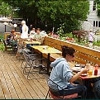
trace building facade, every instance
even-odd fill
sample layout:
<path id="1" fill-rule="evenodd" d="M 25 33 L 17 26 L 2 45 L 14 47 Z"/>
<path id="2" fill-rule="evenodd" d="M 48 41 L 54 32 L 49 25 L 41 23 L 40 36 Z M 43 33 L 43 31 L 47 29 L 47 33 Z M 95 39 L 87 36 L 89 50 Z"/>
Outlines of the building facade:
<path id="1" fill-rule="evenodd" d="M 89 0 L 89 14 L 87 16 L 86 22 L 85 20 L 82 24 L 82 29 L 87 31 L 91 30 L 95 31 L 99 30 L 100 32 L 100 17 L 97 16 L 97 4 L 93 1 L 95 0 Z"/>

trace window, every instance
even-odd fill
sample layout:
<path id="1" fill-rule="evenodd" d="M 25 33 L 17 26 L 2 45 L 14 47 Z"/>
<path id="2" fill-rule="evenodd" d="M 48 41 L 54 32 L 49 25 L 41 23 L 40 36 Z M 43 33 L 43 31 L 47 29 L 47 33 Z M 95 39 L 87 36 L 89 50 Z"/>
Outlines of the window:
<path id="1" fill-rule="evenodd" d="M 100 20 L 99 22 L 99 28 L 100 26 Z"/>
<path id="2" fill-rule="evenodd" d="M 96 2 L 94 0 L 93 5 L 93 11 L 96 10 Z"/>
<path id="3" fill-rule="evenodd" d="M 100 27 L 100 21 L 93 21 L 93 26 L 96 27 Z"/>
<path id="4" fill-rule="evenodd" d="M 95 28 L 95 21 L 93 21 L 93 25 Z"/>
<path id="5" fill-rule="evenodd" d="M 98 21 L 96 21 L 96 27 L 98 27 Z"/>

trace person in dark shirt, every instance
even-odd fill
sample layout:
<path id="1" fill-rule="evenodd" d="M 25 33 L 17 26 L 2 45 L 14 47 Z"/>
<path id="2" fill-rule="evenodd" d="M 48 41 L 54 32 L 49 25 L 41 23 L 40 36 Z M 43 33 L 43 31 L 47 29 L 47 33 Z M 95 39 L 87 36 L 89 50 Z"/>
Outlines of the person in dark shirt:
<path id="1" fill-rule="evenodd" d="M 12 47 L 12 48 L 16 49 L 15 48 L 17 49 L 17 43 L 15 31 L 13 28 L 11 31 L 11 34 L 7 36 L 6 43 L 7 45 L 11 45 Z"/>
<path id="2" fill-rule="evenodd" d="M 12 40 L 14 39 L 14 35 L 15 31 L 16 30 L 12 29 L 11 32 L 7 37 L 6 41 L 7 45 L 10 45 Z"/>

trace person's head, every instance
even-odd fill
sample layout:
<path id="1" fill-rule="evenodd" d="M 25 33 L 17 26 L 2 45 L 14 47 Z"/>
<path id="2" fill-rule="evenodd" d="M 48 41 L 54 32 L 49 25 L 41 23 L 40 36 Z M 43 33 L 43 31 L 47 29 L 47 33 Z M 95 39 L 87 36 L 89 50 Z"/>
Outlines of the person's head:
<path id="1" fill-rule="evenodd" d="M 33 31 L 35 31 L 35 28 L 32 28 Z"/>
<path id="2" fill-rule="evenodd" d="M 26 23 L 23 19 L 21 23 L 22 25 L 26 24 Z"/>
<path id="3" fill-rule="evenodd" d="M 41 31 L 40 28 L 37 28 L 36 33 L 39 34 L 40 34 Z"/>
<path id="4" fill-rule="evenodd" d="M 12 28 L 11 33 L 14 34 L 15 32 L 14 28 L 13 30 Z"/>
<path id="5" fill-rule="evenodd" d="M 71 47 L 66 46 L 62 46 L 62 55 L 67 61 L 71 61 L 75 59 L 74 58 L 75 49 Z"/>

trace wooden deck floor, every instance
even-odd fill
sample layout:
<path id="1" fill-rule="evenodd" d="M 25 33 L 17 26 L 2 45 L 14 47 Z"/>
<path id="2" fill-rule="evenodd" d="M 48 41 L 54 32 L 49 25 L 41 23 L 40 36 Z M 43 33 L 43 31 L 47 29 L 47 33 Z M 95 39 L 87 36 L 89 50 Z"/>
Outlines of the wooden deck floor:
<path id="1" fill-rule="evenodd" d="M 20 65 L 21 65 L 21 61 L 17 60 L 14 54 L 10 54 L 6 52 L 0 51 L 0 99 L 44 99 L 46 94 L 48 90 L 47 81 L 48 76 L 46 75 L 45 75 L 43 80 L 42 78 L 36 79 L 27 79 L 23 73 L 22 74 L 22 69 Z"/>

